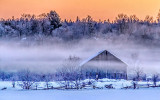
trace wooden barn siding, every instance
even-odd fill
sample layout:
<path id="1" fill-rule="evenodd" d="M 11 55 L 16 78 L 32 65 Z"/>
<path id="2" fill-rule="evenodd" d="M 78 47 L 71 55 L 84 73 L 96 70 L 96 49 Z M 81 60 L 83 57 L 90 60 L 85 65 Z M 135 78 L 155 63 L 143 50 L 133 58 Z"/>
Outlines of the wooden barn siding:
<path id="1" fill-rule="evenodd" d="M 124 63 L 119 59 L 110 53 L 106 51 L 103 52 L 99 55 L 97 56 L 93 59 L 90 61 L 108 61 L 113 62 L 111 61 L 119 63 L 121 66 L 118 67 L 121 67 L 122 65 L 122 69 L 125 71 L 127 71 L 127 65 Z"/>
<path id="2" fill-rule="evenodd" d="M 120 71 L 114 72 L 108 72 L 107 74 L 107 78 L 114 79 L 127 79 L 127 65 L 124 63 L 119 59 L 110 53 L 106 51 L 103 52 L 88 62 L 89 63 L 91 63 L 93 61 L 112 61 L 110 62 L 114 61 L 112 62 L 117 62 L 121 65 L 117 67 L 122 67 L 118 69 Z M 87 67 L 87 62 L 85 66 Z M 116 67 L 115 68 L 116 70 Z"/>

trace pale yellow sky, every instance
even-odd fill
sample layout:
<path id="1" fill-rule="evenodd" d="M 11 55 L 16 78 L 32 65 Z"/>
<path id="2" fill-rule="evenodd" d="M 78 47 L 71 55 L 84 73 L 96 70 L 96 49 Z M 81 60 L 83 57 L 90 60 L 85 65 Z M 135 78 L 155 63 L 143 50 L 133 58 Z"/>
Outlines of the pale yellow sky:
<path id="1" fill-rule="evenodd" d="M 44 12 L 48 12 L 51 10 L 56 10 L 59 14 L 62 19 L 66 18 L 67 19 L 75 19 L 77 15 L 78 16 L 81 18 L 83 18 L 87 16 L 87 15 L 91 15 L 95 20 L 101 19 L 103 20 L 108 18 L 114 20 L 118 13 L 124 13 L 129 15 L 134 14 L 136 14 L 139 18 L 144 19 L 146 15 L 150 15 L 154 16 L 155 19 L 160 8 L 160 0 L 0 0 L 0 18 L 8 18 L 12 16 L 19 17 L 22 13 L 39 14 L 43 13 Z"/>

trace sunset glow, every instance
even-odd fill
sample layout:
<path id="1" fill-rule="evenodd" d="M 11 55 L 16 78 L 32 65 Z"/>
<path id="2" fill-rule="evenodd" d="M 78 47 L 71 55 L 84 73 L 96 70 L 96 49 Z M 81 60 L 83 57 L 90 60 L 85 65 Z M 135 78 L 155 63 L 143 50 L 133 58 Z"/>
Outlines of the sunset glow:
<path id="1" fill-rule="evenodd" d="M 22 14 L 24 13 L 35 14 L 37 15 L 45 12 L 46 13 L 50 11 L 51 10 L 56 10 L 59 14 L 62 19 L 66 18 L 67 19 L 73 19 L 73 20 L 78 16 L 81 18 L 88 16 L 86 15 L 91 15 L 95 20 L 101 19 L 103 20 L 108 18 L 114 20 L 118 13 L 124 13 L 128 15 L 135 14 L 139 17 L 139 18 L 144 19 L 146 15 L 150 15 L 154 16 L 155 19 L 160 8 L 160 0 L 0 0 L 0 18 L 9 18 L 12 16 L 18 17 Z"/>

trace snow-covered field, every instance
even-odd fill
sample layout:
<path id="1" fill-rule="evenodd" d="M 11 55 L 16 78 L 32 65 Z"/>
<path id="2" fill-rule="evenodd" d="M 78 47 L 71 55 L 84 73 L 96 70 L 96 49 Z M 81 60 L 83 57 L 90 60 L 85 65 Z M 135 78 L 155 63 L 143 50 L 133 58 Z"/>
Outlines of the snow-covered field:
<path id="1" fill-rule="evenodd" d="M 12 90 L 0 91 L 0 100 L 160 100 L 160 89 L 156 88 L 158 89 L 147 89 L 129 90 L 75 90 L 77 91 L 71 90 L 64 90 L 66 91 L 60 90 L 47 90 L 29 91 L 21 91 L 23 90 L 16 91 Z"/>
<path id="2" fill-rule="evenodd" d="M 105 79 L 100 79 L 97 81 L 94 79 L 90 79 L 90 80 L 88 79 L 81 81 L 81 84 L 85 84 L 84 83 L 86 84 L 85 88 L 82 89 L 93 89 L 93 85 L 94 86 L 99 89 L 106 89 L 106 86 L 111 85 L 113 85 L 111 86 L 115 89 L 121 89 L 125 87 L 133 87 L 133 81 L 129 80 L 122 80 L 124 79 L 120 80 L 111 79 L 103 78 Z M 37 89 L 39 90 L 42 90 L 48 87 L 46 87 L 46 82 L 36 82 L 32 85 L 32 89 L 35 89 L 37 85 Z M 0 81 L 0 90 L 5 87 L 8 89 L 6 90 L 10 89 L 8 90 L 12 89 L 12 82 L 10 81 Z M 60 81 L 56 82 L 58 81 L 52 81 L 54 82 L 50 82 L 48 83 L 50 87 L 58 88 L 59 87 L 63 87 L 65 86 L 63 81 L 59 82 Z M 153 86 L 153 82 L 150 82 L 140 81 L 136 84 L 138 84 L 138 87 L 147 87 L 149 83 L 150 86 Z M 20 90 L 22 89 L 18 84 L 22 83 L 20 82 L 16 82 L 15 89 Z M 86 85 L 90 82 L 93 84 L 90 85 Z M 158 87 L 160 84 L 160 82 L 157 82 Z M 74 82 L 72 84 L 73 86 L 71 87 L 74 87 Z"/>
<path id="3" fill-rule="evenodd" d="M 149 88 L 131 89 L 120 89 L 123 87 L 132 85 L 132 83 L 131 81 L 121 80 L 116 80 L 102 79 L 97 82 L 94 82 L 94 84 L 97 88 L 98 87 L 102 89 L 91 89 L 73 90 L 55 90 L 57 89 L 49 90 L 22 90 L 17 84 L 16 88 L 12 88 L 12 82 L 0 82 L 0 89 L 6 87 L 8 88 L 4 90 L 0 90 L 0 100 L 160 100 L 160 88 Z M 113 87 L 116 89 L 106 89 L 104 86 L 108 84 L 113 84 Z M 40 82 L 39 88 L 40 87 L 44 87 L 45 89 L 45 82 Z M 53 86 L 58 87 L 58 84 L 55 82 L 51 82 Z M 145 82 L 139 82 L 138 84 L 144 85 L 148 83 Z M 84 80 L 84 82 L 87 82 L 89 80 Z M 158 84 L 160 84 L 159 81 Z M 90 80 L 93 81 L 95 80 Z"/>

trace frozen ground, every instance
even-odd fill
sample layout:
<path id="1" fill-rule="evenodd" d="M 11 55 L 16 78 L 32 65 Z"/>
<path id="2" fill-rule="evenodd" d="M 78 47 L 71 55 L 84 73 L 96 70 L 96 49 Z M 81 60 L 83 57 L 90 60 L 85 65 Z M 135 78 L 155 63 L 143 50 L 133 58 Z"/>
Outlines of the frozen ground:
<path id="1" fill-rule="evenodd" d="M 120 89 L 126 87 L 133 86 L 133 82 L 130 80 L 126 81 L 128 80 L 119 80 L 111 79 L 103 78 L 105 79 L 100 79 L 97 81 L 94 79 L 90 79 L 90 80 L 88 79 L 81 81 L 81 85 L 83 83 L 88 84 L 89 80 L 92 84 L 92 85 L 86 85 L 88 86 L 84 88 L 91 89 L 93 89 L 93 86 L 94 86 L 101 89 L 106 89 L 106 87 L 104 86 L 112 84 L 113 88 L 118 89 Z M 7 90 L 13 89 L 12 88 L 12 82 L 8 81 L 0 81 L 0 90 L 5 87 L 7 88 Z M 37 83 L 33 84 L 32 89 L 35 89 L 36 84 L 38 84 L 37 87 L 37 89 L 41 90 L 45 88 L 46 88 L 46 83 L 44 82 L 35 82 Z M 58 82 L 54 81 L 53 82 L 49 82 L 49 86 L 53 86 L 54 88 L 63 87 L 64 87 L 63 80 L 62 82 Z M 142 87 L 143 86 L 147 87 L 147 84 L 153 85 L 153 82 L 147 82 L 143 81 L 145 82 L 140 81 L 139 83 L 138 81 L 138 85 Z M 20 82 L 16 82 L 16 88 L 17 90 L 21 90 L 21 87 L 17 84 L 22 82 Z M 160 82 L 157 82 L 157 85 L 160 85 Z M 73 82 L 72 85 L 74 86 Z"/>
<path id="2" fill-rule="evenodd" d="M 48 90 L 30 91 L 17 91 L 12 90 L 0 91 L 0 100 L 160 100 L 160 89 L 156 88 L 158 89 L 148 89 L 130 90 L 95 90 L 84 90 L 76 91 L 72 90 L 68 91 L 58 90 Z"/>
<path id="3" fill-rule="evenodd" d="M 102 79 L 98 81 L 100 82 L 95 82 L 95 84 L 97 87 L 101 87 L 104 89 L 92 89 L 74 90 L 27 90 L 22 90 L 20 87 L 16 86 L 17 87 L 13 89 L 12 86 L 12 82 L 0 82 L 0 89 L 7 87 L 7 89 L 5 90 L 0 90 L 0 100 L 160 100 L 160 88 L 150 88 L 132 89 L 119 89 L 123 86 L 129 86 L 131 85 L 131 81 L 121 80 L 116 80 Z M 103 86 L 107 84 L 114 84 L 112 85 L 116 88 L 114 89 L 107 89 Z M 41 83 L 40 87 L 43 87 L 45 83 L 43 82 L 39 82 Z M 52 83 L 53 86 L 57 86 L 57 83 L 53 82 Z M 139 82 L 139 84 L 146 84 L 146 82 Z M 89 80 L 84 80 L 85 83 L 85 81 L 87 82 Z M 93 81 L 95 80 L 90 80 Z M 159 82 L 158 83 L 159 85 Z"/>

